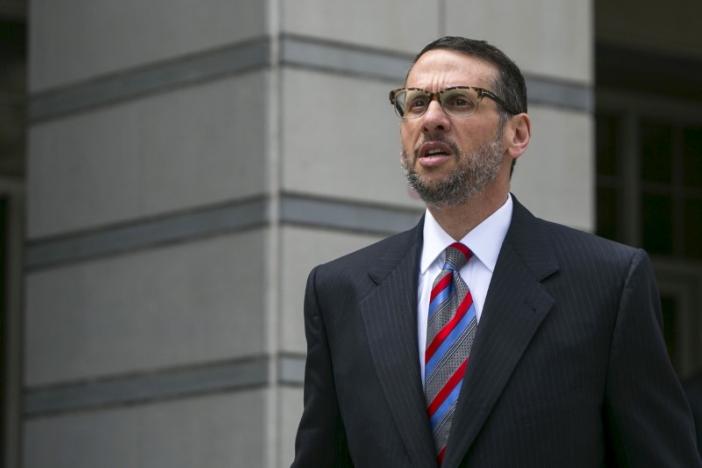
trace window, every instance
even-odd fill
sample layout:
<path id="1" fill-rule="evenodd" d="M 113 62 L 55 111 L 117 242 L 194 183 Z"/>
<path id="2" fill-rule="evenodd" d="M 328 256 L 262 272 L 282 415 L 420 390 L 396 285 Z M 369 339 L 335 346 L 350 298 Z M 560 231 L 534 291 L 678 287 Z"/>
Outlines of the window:
<path id="1" fill-rule="evenodd" d="M 677 258 L 702 260 L 702 125 L 667 123 L 661 119 L 635 118 L 635 132 L 637 141 L 622 142 L 624 118 L 612 113 L 601 113 L 596 116 L 597 186 L 597 234 L 611 239 L 640 246 L 653 255 L 663 255 Z M 627 153 L 622 147 L 627 146 L 638 149 L 637 161 L 626 161 Z M 632 195 L 638 199 L 630 202 Z"/>
<path id="2" fill-rule="evenodd" d="M 655 56 L 646 52 L 625 50 L 599 44 L 596 49 L 596 156 L 597 234 L 627 244 L 642 247 L 651 255 L 660 287 L 664 334 L 671 359 L 683 378 L 702 369 L 702 103 L 698 94 L 690 91 L 702 87 L 702 74 L 690 71 L 702 71 L 702 61 Z M 655 70 L 655 79 L 649 79 L 649 70 Z"/>

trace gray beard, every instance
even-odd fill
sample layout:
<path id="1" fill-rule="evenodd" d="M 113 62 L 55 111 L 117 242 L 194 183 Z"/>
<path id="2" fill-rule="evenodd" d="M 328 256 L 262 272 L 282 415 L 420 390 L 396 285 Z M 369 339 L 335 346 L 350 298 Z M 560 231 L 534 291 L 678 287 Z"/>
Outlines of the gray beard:
<path id="1" fill-rule="evenodd" d="M 458 159 L 458 168 L 445 179 L 435 182 L 426 181 L 410 167 L 409 160 L 405 151 L 402 152 L 402 166 L 405 171 L 408 183 L 420 196 L 425 203 L 437 207 L 453 206 L 464 203 L 482 191 L 492 182 L 496 179 L 503 157 L 504 150 L 498 137 L 492 141 L 484 144 L 469 154 L 460 154 L 456 145 L 451 142 L 445 141 L 451 147 L 454 154 Z"/>

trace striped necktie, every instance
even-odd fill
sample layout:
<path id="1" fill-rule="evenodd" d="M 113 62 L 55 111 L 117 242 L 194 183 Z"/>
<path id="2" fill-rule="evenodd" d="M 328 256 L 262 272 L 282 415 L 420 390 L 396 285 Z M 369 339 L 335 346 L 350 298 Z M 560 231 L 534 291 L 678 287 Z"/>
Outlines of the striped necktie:
<path id="1" fill-rule="evenodd" d="M 466 264 L 473 253 L 462 243 L 454 243 L 445 249 L 445 264 L 433 284 L 429 303 L 425 357 L 425 378 L 424 387 L 430 421 L 436 446 L 438 462 L 440 466 L 444 457 L 453 416 L 460 391 L 476 329 L 477 321 L 471 293 L 459 274 L 459 270 Z"/>

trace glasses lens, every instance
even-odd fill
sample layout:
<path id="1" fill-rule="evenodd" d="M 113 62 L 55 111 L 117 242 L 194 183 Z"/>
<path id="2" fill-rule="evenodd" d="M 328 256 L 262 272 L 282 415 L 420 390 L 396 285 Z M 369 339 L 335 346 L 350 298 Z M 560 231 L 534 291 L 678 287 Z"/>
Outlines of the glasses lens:
<path id="1" fill-rule="evenodd" d="M 405 117 L 405 106 L 406 90 L 396 90 L 391 93 L 391 101 L 396 112 L 399 117 Z"/>
<path id="2" fill-rule="evenodd" d="M 444 90 L 439 93 L 439 102 L 444 111 L 452 115 L 459 116 L 468 116 L 476 111 L 480 98 L 476 90 L 467 88 L 453 88 Z M 416 118 L 422 116 L 427 110 L 432 99 L 432 94 L 422 89 L 400 89 L 393 94 L 393 103 L 397 114 L 403 118 Z"/>
<path id="3" fill-rule="evenodd" d="M 403 116 L 406 116 L 410 118 L 421 116 L 427 109 L 431 100 L 431 95 L 423 90 L 411 89 L 406 89 L 403 94 L 401 105 L 403 112 Z"/>
<path id="4" fill-rule="evenodd" d="M 408 117 L 410 118 L 419 116 L 425 112 L 431 99 L 431 95 L 421 90 L 409 89 L 402 89 L 392 92 L 391 99 L 396 112 L 401 118 Z"/>
<path id="5" fill-rule="evenodd" d="M 468 88 L 456 88 L 452 89 L 448 89 L 440 93 L 440 101 L 443 109 L 450 114 L 460 116 L 466 116 L 471 114 L 477 110 L 479 98 L 477 93 L 474 89 Z"/>

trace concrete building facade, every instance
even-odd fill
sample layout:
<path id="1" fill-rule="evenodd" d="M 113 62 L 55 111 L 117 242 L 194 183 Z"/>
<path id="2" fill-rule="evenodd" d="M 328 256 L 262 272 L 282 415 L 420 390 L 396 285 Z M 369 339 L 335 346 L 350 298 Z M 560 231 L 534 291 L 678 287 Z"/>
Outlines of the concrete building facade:
<path id="1" fill-rule="evenodd" d="M 294 436 L 301 412 L 305 346 L 301 307 L 305 280 L 311 267 L 416 224 L 422 204 L 408 192 L 399 164 L 399 124 L 387 100 L 388 90 L 400 86 L 413 55 L 429 41 L 446 34 L 487 39 L 510 55 L 526 74 L 534 141 L 515 169 L 512 192 L 537 215 L 587 231 L 596 230 L 594 3 L 590 1 L 436 0 L 330 2 L 321 0 L 155 0 L 149 1 L 67 0 L 63 2 L 35 1 L 28 3 L 28 110 L 26 179 L 20 185 L 27 195 L 22 305 L 11 321 L 21 332 L 13 362 L 22 362 L 12 375 L 22 380 L 21 411 L 5 425 L 19 431 L 5 459 L 10 467 L 284 467 L 292 461 Z M 689 372 L 702 363 L 688 359 Z"/>

